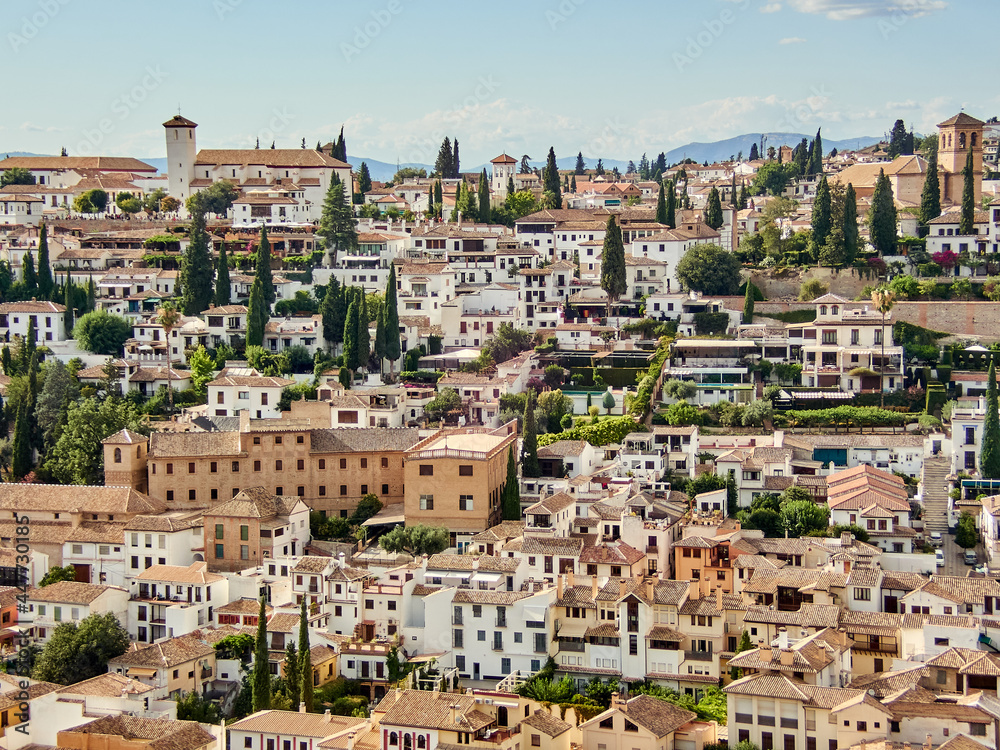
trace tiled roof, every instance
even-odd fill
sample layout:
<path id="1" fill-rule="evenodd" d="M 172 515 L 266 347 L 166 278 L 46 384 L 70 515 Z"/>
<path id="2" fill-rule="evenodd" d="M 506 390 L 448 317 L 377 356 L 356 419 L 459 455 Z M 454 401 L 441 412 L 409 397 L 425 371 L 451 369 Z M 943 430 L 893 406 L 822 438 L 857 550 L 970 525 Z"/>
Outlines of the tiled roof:
<path id="1" fill-rule="evenodd" d="M 214 745 L 216 741 L 215 737 L 196 722 L 164 719 L 152 719 L 122 714 L 103 717 L 89 723 L 66 730 L 59 733 L 107 735 L 122 737 L 126 742 L 139 744 L 150 750 L 191 750 Z"/>
<path id="2" fill-rule="evenodd" d="M 113 587 L 72 581 L 60 581 L 41 588 L 35 589 L 27 592 L 28 599 L 33 602 L 46 602 L 88 605 Z"/>
<path id="3" fill-rule="evenodd" d="M 58 688 L 59 694 L 87 695 L 105 697 L 119 697 L 125 694 L 140 694 L 156 690 L 154 687 L 117 673 L 109 672 L 90 679 L 67 686 Z"/>
<path id="4" fill-rule="evenodd" d="M 471 537 L 471 542 L 503 542 L 523 535 L 524 521 L 504 521 L 496 525 L 476 534 Z"/>
<path id="5" fill-rule="evenodd" d="M 372 710 L 373 715 L 381 714 L 380 723 L 383 727 L 389 726 L 423 728 L 451 731 L 474 732 L 493 723 L 494 719 L 476 709 L 476 702 L 474 696 L 411 690 L 392 690 Z M 454 705 L 456 718 L 452 719 L 451 710 Z"/>
<path id="6" fill-rule="evenodd" d="M 219 503 L 206 512 L 206 516 L 218 517 L 254 518 L 262 520 L 271 520 L 278 516 L 287 516 L 298 502 L 299 498 L 273 495 L 262 487 L 254 487 L 242 490 L 230 500 Z"/>
<path id="7" fill-rule="evenodd" d="M 317 574 L 324 573 L 329 566 L 336 563 L 331 557 L 309 556 L 304 556 L 293 566 L 292 571 L 297 572 L 315 573 Z"/>
<path id="8" fill-rule="evenodd" d="M 203 657 L 207 657 L 215 653 L 213 647 L 193 635 L 186 635 L 167 640 L 153 645 L 143 646 L 134 642 L 126 653 L 111 660 L 113 664 L 129 667 L 169 668 Z"/>
<path id="9" fill-rule="evenodd" d="M 137 515 L 125 523 L 125 531 L 145 531 L 166 532 L 185 531 L 203 524 L 203 518 L 201 512 L 182 515 L 169 514 L 149 515 Z"/>
<path id="10" fill-rule="evenodd" d="M 418 428 L 332 428 L 312 430 L 310 450 L 316 452 L 348 453 L 353 452 L 401 452 L 410 448 L 421 440 Z"/>
<path id="11" fill-rule="evenodd" d="M 571 729 L 573 726 L 545 710 L 538 710 L 522 720 L 521 724 L 537 730 L 550 737 L 556 737 Z"/>
<path id="12" fill-rule="evenodd" d="M 208 584 L 224 580 L 223 576 L 207 572 L 207 562 L 194 562 L 190 566 L 152 565 L 134 577 L 141 581 L 166 581 L 187 584 Z"/>
<path id="13" fill-rule="evenodd" d="M 618 565 L 619 564 L 632 565 L 644 559 L 646 555 L 622 541 L 612 544 L 603 543 L 599 545 L 583 547 L 579 558 L 581 563 L 606 564 Z"/>
<path id="14" fill-rule="evenodd" d="M 37 511 L 121 515 L 124 521 L 129 514 L 157 513 L 166 509 L 161 502 L 127 487 L 4 483 L 0 485 L 0 511 Z"/>
<path id="15" fill-rule="evenodd" d="M 453 602 L 457 604 L 466 603 L 509 606 L 522 599 L 531 595 L 526 592 L 487 590 L 461 589 L 454 595 Z"/>
<path id="16" fill-rule="evenodd" d="M 696 714 L 667 702 L 647 695 L 639 695 L 629 700 L 622 712 L 628 719 L 650 731 L 655 737 L 664 737 L 697 718 Z"/>

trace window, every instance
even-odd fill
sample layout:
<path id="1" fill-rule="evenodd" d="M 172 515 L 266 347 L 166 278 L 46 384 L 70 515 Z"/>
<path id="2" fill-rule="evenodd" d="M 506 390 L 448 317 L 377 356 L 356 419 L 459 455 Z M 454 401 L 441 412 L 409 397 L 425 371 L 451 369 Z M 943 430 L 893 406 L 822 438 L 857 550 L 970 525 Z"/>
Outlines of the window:
<path id="1" fill-rule="evenodd" d="M 283 462 L 280 459 L 275 461 L 275 471 L 282 471 L 283 466 Z"/>
<path id="2" fill-rule="evenodd" d="M 347 469 L 347 459 L 342 457 L 339 461 L 340 469 L 344 470 Z"/>
<path id="3" fill-rule="evenodd" d="M 381 467 L 384 468 L 388 468 L 389 466 L 388 458 L 386 457 L 382 457 L 381 460 Z"/>
<path id="4" fill-rule="evenodd" d="M 218 471 L 218 462 L 214 461 L 213 461 L 211 462 L 210 463 L 210 473 L 217 473 Z"/>
<path id="5" fill-rule="evenodd" d="M 173 463 L 167 463 L 166 466 L 166 472 L 169 476 L 173 474 Z"/>
<path id="6" fill-rule="evenodd" d="M 389 493 L 389 485 L 387 484 L 382 484 L 381 487 L 381 494 L 384 495 L 388 495 Z"/>
<path id="7" fill-rule="evenodd" d="M 473 476 L 473 465 L 459 465 L 459 476 Z"/>
<path id="8" fill-rule="evenodd" d="M 261 461 L 259 460 L 254 460 L 253 465 L 253 471 L 256 472 L 260 472 L 261 470 Z"/>
<path id="9" fill-rule="evenodd" d="M 224 528 L 223 524 L 215 524 L 215 539 L 220 540 L 224 538 Z"/>
<path id="10" fill-rule="evenodd" d="M 854 595 L 855 600 L 860 601 L 871 601 L 871 589 L 867 588 L 855 588 Z"/>
<path id="11" fill-rule="evenodd" d="M 233 461 L 231 465 L 231 471 L 234 473 L 238 473 L 240 470 L 240 465 L 239 461 Z"/>
<path id="12" fill-rule="evenodd" d="M 277 445 L 281 445 L 282 443 L 282 436 L 278 435 L 280 436 L 275 436 L 274 440 L 274 444 Z"/>
<path id="13" fill-rule="evenodd" d="M 459 509 L 463 511 L 469 511 L 473 510 L 473 495 L 461 495 L 459 501 Z"/>
<path id="14" fill-rule="evenodd" d="M 363 469 L 367 468 L 367 458 L 361 458 L 360 461 L 360 467 Z"/>
<path id="15" fill-rule="evenodd" d="M 240 560 L 249 560 L 249 549 L 248 545 L 240 545 Z"/>
<path id="16" fill-rule="evenodd" d="M 248 525 L 240 525 L 240 541 L 248 541 L 249 535 L 249 529 Z"/>
<path id="17" fill-rule="evenodd" d="M 321 470 L 325 470 L 326 466 L 326 462 L 325 459 L 319 459 L 318 464 L 318 468 Z"/>
<path id="18" fill-rule="evenodd" d="M 348 492 L 348 490 L 347 485 L 341 485 L 340 488 L 340 495 L 343 496 L 347 496 Z"/>
<path id="19" fill-rule="evenodd" d="M 433 510 L 434 506 L 434 500 L 433 495 L 420 495 L 420 510 Z"/>
<path id="20" fill-rule="evenodd" d="M 433 465 L 419 465 L 419 476 L 433 476 Z"/>
<path id="21" fill-rule="evenodd" d="M 867 721 L 857 721 L 857 732 L 867 732 Z"/>
<path id="22" fill-rule="evenodd" d="M 224 544 L 215 544 L 215 556 L 217 559 L 221 559 L 225 557 L 224 552 Z"/>
<path id="23" fill-rule="evenodd" d="M 531 746 L 536 747 L 540 747 L 541 743 L 541 738 L 539 734 L 534 734 L 534 732 L 531 736 Z"/>

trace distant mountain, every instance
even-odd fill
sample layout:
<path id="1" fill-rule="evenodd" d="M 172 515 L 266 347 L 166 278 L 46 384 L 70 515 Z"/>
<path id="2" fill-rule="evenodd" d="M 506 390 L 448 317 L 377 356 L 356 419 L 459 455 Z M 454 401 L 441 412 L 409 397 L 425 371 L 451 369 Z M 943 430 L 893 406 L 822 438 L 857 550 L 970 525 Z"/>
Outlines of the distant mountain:
<path id="1" fill-rule="evenodd" d="M 385 182 L 391 179 L 396 173 L 398 168 L 407 168 L 424 169 L 429 175 L 435 168 L 431 165 L 416 163 L 401 163 L 397 165 L 388 163 L 365 157 L 358 157 L 348 156 L 348 161 L 356 171 L 359 168 L 361 163 L 365 162 L 368 168 L 372 180 L 376 181 Z"/>

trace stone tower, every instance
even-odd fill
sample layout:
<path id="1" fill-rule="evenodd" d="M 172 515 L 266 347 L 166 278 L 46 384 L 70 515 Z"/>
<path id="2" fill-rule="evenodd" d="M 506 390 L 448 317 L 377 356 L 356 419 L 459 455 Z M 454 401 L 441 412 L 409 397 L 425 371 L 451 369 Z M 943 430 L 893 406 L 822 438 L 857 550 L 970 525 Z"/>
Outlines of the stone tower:
<path id="1" fill-rule="evenodd" d="M 147 469 L 148 438 L 125 429 L 103 440 L 105 486 L 130 487 L 138 492 L 146 493 L 148 488 Z"/>
<path id="2" fill-rule="evenodd" d="M 976 204 L 978 208 L 982 190 L 983 164 L 983 138 L 984 122 L 962 112 L 939 124 L 938 162 L 942 204 L 961 204 L 964 181 L 962 173 L 965 166 L 969 149 L 972 149 Z"/>
<path id="3" fill-rule="evenodd" d="M 492 170 L 490 185 L 492 193 L 499 200 L 504 200 L 507 195 L 507 191 L 508 179 L 515 177 L 517 160 L 503 152 L 503 154 L 491 160 Z"/>
<path id="4" fill-rule="evenodd" d="M 195 173 L 195 162 L 197 154 L 195 132 L 197 124 L 178 114 L 163 124 L 165 130 L 167 157 L 168 191 L 170 196 L 180 201 L 182 205 L 191 194 L 190 185 Z"/>

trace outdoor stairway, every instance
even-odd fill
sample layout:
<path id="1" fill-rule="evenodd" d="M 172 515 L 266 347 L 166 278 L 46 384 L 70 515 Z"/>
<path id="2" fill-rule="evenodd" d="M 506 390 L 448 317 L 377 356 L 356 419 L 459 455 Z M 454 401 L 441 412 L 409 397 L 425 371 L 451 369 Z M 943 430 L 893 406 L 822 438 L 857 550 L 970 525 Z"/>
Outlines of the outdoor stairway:
<path id="1" fill-rule="evenodd" d="M 926 536 L 933 532 L 939 532 L 943 535 L 948 533 L 949 528 L 948 521 L 948 484 L 947 479 L 950 469 L 950 462 L 946 457 L 938 456 L 924 459 L 921 478 L 923 505 L 923 517 Z"/>

